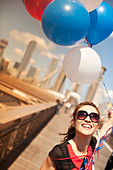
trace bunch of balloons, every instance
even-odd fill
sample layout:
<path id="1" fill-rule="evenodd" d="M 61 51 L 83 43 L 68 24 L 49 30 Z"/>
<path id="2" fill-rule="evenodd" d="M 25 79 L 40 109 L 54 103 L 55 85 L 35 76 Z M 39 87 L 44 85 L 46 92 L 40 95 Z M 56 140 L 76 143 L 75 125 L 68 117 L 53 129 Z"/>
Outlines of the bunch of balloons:
<path id="1" fill-rule="evenodd" d="M 102 0 L 22 0 L 27 10 L 32 17 L 40 21 L 41 21 L 42 27 L 43 30 L 48 39 L 55 43 L 59 45 L 66 46 L 73 45 L 78 41 L 86 36 L 86 37 L 88 41 L 91 45 L 95 45 L 107 38 L 112 32 L 113 30 L 113 8 L 107 3 Z"/>
<path id="2" fill-rule="evenodd" d="M 63 46 L 70 46 L 76 44 L 76 42 L 82 39 L 82 38 L 86 38 L 88 43 L 92 46 L 99 43 L 108 37 L 112 33 L 113 29 L 113 8 L 107 3 L 102 0 L 22 0 L 29 14 L 34 18 L 41 21 L 42 28 L 45 34 L 49 40 L 56 44 Z M 92 48 L 88 47 L 80 47 L 82 46 L 73 48 L 66 54 L 64 58 L 63 65 L 64 71 L 68 78 L 73 81 L 80 84 L 83 83 L 90 83 L 96 79 L 101 71 L 101 63 L 100 59 L 98 55 Z"/>
<path id="3" fill-rule="evenodd" d="M 102 0 L 54 0 L 22 0 L 27 10 L 32 17 L 40 21 L 41 21 L 42 27 L 43 30 L 48 39 L 55 43 L 59 45 L 66 46 L 73 45 L 78 41 L 83 38 L 87 35 L 90 27 L 90 16 L 89 12 L 93 10 L 101 4 Z"/>

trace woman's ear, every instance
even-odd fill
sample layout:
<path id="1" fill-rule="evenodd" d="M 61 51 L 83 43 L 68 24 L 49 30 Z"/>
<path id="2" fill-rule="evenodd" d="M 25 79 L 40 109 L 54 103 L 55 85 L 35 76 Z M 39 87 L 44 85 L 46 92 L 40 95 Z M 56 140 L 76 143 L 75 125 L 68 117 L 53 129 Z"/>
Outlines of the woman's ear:
<path id="1" fill-rule="evenodd" d="M 101 129 L 103 124 L 103 120 L 100 120 L 98 125 L 98 129 Z"/>
<path id="2" fill-rule="evenodd" d="M 75 120 L 73 119 L 72 118 L 71 123 L 72 127 L 75 128 Z"/>

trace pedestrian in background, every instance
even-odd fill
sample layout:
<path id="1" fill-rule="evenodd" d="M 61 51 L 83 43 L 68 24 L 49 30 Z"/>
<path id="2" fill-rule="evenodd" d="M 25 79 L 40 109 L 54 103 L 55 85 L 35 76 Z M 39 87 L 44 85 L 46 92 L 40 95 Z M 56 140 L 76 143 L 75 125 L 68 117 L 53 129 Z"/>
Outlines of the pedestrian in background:
<path id="1" fill-rule="evenodd" d="M 113 151 L 109 158 L 106 165 L 105 170 L 112 170 L 113 168 Z"/>

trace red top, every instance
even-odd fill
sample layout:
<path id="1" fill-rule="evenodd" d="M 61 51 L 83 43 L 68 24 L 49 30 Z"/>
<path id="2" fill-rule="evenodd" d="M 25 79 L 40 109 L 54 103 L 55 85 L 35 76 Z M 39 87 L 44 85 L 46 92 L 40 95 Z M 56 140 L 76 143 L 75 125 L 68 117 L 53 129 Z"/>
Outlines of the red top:
<path id="1" fill-rule="evenodd" d="M 75 154 L 72 148 L 71 144 L 68 144 L 67 146 L 69 153 L 70 158 L 73 158 L 71 159 L 73 163 L 75 166 L 76 167 L 71 170 L 78 170 L 79 169 L 80 170 L 81 166 L 83 162 L 83 159 L 82 159 Z M 87 157 L 86 155 L 87 161 L 85 165 L 85 169 L 92 170 L 92 149 L 90 145 L 89 144 L 88 150 Z"/>

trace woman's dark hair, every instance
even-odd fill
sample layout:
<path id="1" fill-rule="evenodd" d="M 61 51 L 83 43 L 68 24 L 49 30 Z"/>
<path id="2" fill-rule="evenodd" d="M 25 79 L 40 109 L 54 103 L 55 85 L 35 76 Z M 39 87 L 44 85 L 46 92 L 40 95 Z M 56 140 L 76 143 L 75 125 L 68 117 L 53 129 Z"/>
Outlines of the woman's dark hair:
<path id="1" fill-rule="evenodd" d="M 75 136 L 75 129 L 72 125 L 72 120 L 75 120 L 75 117 L 78 111 L 82 106 L 87 105 L 93 106 L 97 111 L 100 116 L 100 114 L 99 109 L 97 107 L 94 103 L 90 102 L 83 102 L 79 104 L 78 104 L 75 109 L 73 113 L 73 117 L 72 118 L 70 127 L 68 129 L 67 133 L 63 134 L 64 136 L 65 134 L 64 141 L 67 140 L 73 139 Z"/>

